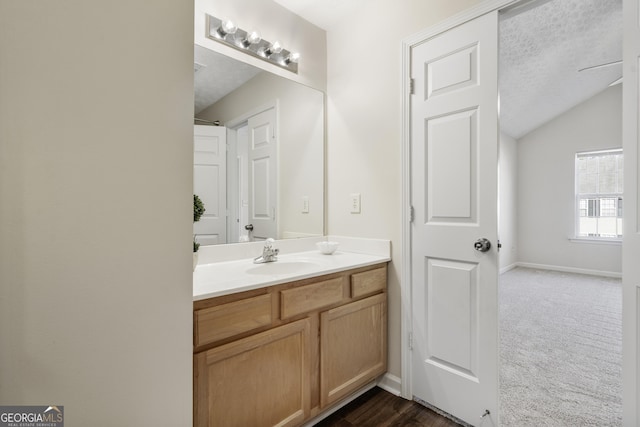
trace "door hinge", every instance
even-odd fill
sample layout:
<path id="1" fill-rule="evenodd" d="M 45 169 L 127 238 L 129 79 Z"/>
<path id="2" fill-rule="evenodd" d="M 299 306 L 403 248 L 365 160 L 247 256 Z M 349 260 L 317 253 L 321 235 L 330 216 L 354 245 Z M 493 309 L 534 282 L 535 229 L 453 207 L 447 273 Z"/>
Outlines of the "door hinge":
<path id="1" fill-rule="evenodd" d="M 498 252 L 499 252 L 502 246 L 501 242 L 499 241 L 501 240 L 497 240 L 497 248 Z"/>
<path id="2" fill-rule="evenodd" d="M 413 350 L 413 334 L 411 331 L 409 334 L 408 341 L 408 345 L 410 350 Z"/>
<path id="3" fill-rule="evenodd" d="M 409 221 L 411 224 L 414 221 L 415 215 L 414 207 L 412 206 L 410 206 Z"/>
<path id="4" fill-rule="evenodd" d="M 415 79 L 411 78 L 409 84 L 410 93 L 411 95 L 415 94 Z"/>

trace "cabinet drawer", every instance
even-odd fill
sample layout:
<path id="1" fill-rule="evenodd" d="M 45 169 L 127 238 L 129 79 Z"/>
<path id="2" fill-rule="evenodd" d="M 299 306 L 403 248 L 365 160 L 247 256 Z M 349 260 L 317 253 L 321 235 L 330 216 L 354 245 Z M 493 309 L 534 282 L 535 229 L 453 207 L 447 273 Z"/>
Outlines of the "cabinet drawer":
<path id="1" fill-rule="evenodd" d="M 341 302 L 344 296 L 343 287 L 343 277 L 336 278 L 301 287 L 284 290 L 280 292 L 281 298 L 281 318 L 284 319 L 308 312 L 337 303 Z"/>
<path id="2" fill-rule="evenodd" d="M 197 347 L 211 343 L 265 326 L 271 325 L 273 320 L 272 311 L 271 294 L 266 294 L 195 311 L 195 346 Z"/>
<path id="3" fill-rule="evenodd" d="M 355 298 L 379 292 L 385 289 L 387 277 L 387 267 L 383 267 L 351 275 L 351 297 Z"/>

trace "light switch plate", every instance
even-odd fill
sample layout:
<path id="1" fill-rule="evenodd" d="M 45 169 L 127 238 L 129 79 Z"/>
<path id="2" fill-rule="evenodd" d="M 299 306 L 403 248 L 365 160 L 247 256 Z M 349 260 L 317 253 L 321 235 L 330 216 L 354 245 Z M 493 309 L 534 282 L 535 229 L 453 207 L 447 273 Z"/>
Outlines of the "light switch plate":
<path id="1" fill-rule="evenodd" d="M 350 208 L 350 212 L 353 214 L 360 214 L 361 212 L 361 198 L 360 193 L 351 193 L 350 196 L 351 203 Z"/>

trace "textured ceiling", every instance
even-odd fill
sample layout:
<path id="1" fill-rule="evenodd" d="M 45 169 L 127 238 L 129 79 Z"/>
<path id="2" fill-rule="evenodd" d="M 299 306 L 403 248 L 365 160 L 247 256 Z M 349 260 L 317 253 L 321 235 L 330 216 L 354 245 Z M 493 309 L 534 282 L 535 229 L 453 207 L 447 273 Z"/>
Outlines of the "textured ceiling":
<path id="1" fill-rule="evenodd" d="M 199 113 L 258 74 L 262 71 L 257 68 L 217 53 L 197 45 L 194 45 L 194 66 L 195 114 Z"/>
<path id="2" fill-rule="evenodd" d="M 577 69 L 622 59 L 622 0 L 537 0 L 503 15 L 500 27 L 500 69 L 501 129 L 510 135 L 518 138 L 601 91 L 621 76 L 622 69 L 621 65 L 580 72 Z M 274 0 L 312 23 L 328 31 L 353 11 L 366 6 L 367 0 Z"/>
<path id="3" fill-rule="evenodd" d="M 622 55 L 622 0 L 538 0 L 501 15 L 500 32 L 499 86 L 500 90 L 500 129 L 515 138 L 519 138 L 559 115 L 607 88 L 609 84 L 621 77 L 622 65 L 617 65 L 579 72 L 583 68 L 619 60 Z M 195 50 L 195 63 L 205 65 L 195 75 L 195 106 L 196 114 L 255 75 L 259 70 L 197 46 Z M 326 30 L 339 23 L 343 17 L 359 7 L 365 7 L 366 0 L 274 0 L 305 19 Z"/>
<path id="4" fill-rule="evenodd" d="M 500 124 L 503 131 L 515 138 L 519 138 L 560 114 L 607 88 L 609 84 L 621 77 L 622 64 L 579 72 L 578 69 L 619 60 L 622 56 L 622 0 L 552 0 L 518 14 L 506 13 L 500 23 L 500 61 L 499 65 L 500 109 Z"/>

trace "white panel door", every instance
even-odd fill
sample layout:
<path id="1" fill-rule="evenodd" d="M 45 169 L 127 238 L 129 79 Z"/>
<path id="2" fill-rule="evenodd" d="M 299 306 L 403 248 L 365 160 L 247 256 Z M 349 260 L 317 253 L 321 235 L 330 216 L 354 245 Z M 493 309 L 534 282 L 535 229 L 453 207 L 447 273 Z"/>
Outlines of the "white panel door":
<path id="1" fill-rule="evenodd" d="M 638 0 L 624 0 L 623 6 L 624 16 L 623 79 L 623 141 L 624 163 L 624 197 L 623 266 L 623 426 L 636 426 L 640 424 L 640 417 L 638 413 L 640 406 L 640 393 L 638 389 L 640 382 L 640 363 L 638 347 L 640 343 L 640 196 L 640 175 L 637 170 L 640 165 L 640 135 L 639 131 L 640 117 L 640 75 L 637 70 L 640 65 L 640 9 Z"/>
<path id="2" fill-rule="evenodd" d="M 411 101 L 411 195 L 414 217 L 411 230 L 412 308 L 412 380 L 414 396 L 473 425 L 498 425 L 497 217 L 498 125 L 497 118 L 497 57 L 498 27 L 497 12 L 492 12 L 441 34 L 415 47 L 411 57 L 411 71 L 415 86 Z M 487 238 L 492 246 L 484 253 L 474 247 L 477 239 Z M 487 409 L 491 414 L 481 418 Z"/>
<path id="3" fill-rule="evenodd" d="M 249 177 L 248 181 L 249 187 L 249 221 L 253 226 L 253 237 L 258 239 L 277 238 L 276 208 L 277 204 L 277 153 L 276 120 L 275 108 L 272 108 L 249 118 L 248 123 L 249 141 L 248 154 L 249 162 L 248 169 Z"/>
<path id="4" fill-rule="evenodd" d="M 204 203 L 205 211 L 199 222 L 194 223 L 194 233 L 198 242 L 205 245 L 226 243 L 226 128 L 219 126 L 210 126 L 194 125 L 194 193 L 198 195 Z"/>

